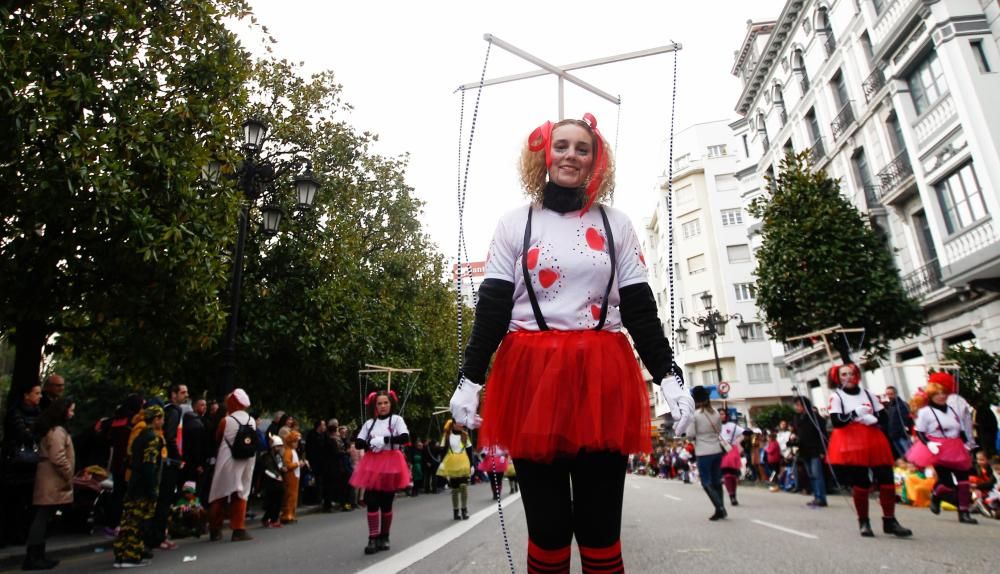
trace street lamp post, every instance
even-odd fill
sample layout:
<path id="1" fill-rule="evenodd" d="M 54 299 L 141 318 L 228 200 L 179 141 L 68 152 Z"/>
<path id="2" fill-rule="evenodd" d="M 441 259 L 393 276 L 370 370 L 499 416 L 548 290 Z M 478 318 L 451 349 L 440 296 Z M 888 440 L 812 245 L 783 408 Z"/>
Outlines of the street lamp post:
<path id="1" fill-rule="evenodd" d="M 310 208 L 320 185 L 313 176 L 310 162 L 298 158 L 289 165 L 277 167 L 269 160 L 260 156 L 266 138 L 268 126 L 263 122 L 252 118 L 243 122 L 242 162 L 233 176 L 243 197 L 239 218 L 237 239 L 233 254 L 233 267 L 230 288 L 230 308 L 221 357 L 221 374 L 217 396 L 224 397 L 235 388 L 235 352 L 244 263 L 244 251 L 252 208 L 261 197 L 267 196 L 265 205 L 261 206 L 262 228 L 269 235 L 277 234 L 283 212 L 275 202 L 275 185 L 289 170 L 305 162 L 305 172 L 293 178 L 299 209 Z M 218 183 L 222 170 L 221 162 L 213 161 L 203 169 L 202 176 L 208 183 Z"/>
<path id="2" fill-rule="evenodd" d="M 705 310 L 705 315 L 701 315 L 690 318 L 682 316 L 679 320 L 679 327 L 675 330 L 681 343 L 686 345 L 688 329 L 683 326 L 687 324 L 695 325 L 702 328 L 698 333 L 700 347 L 706 347 L 711 344 L 713 351 L 717 377 L 717 384 L 723 382 L 722 370 L 717 348 L 717 338 L 724 333 L 726 324 L 731 320 L 739 320 L 738 329 L 741 340 L 746 342 L 749 336 L 750 325 L 745 322 L 741 314 L 737 313 L 728 315 L 722 314 L 719 310 L 712 307 L 712 294 L 706 290 L 700 298 Z"/>

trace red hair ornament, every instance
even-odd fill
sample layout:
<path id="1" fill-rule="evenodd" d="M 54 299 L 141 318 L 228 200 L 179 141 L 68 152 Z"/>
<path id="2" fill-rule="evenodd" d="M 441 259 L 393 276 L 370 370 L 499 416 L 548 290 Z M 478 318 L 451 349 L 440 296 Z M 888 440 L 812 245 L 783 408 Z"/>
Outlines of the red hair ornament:
<path id="1" fill-rule="evenodd" d="M 595 137 L 595 155 L 590 180 L 586 188 L 587 199 L 580 213 L 581 217 L 587 212 L 596 199 L 598 190 L 603 182 L 608 163 L 607 155 L 604 148 L 604 139 L 597 127 L 597 119 L 590 113 L 584 113 L 582 121 L 588 125 Z M 552 161 L 551 142 L 554 125 L 551 121 L 546 121 L 530 133 L 528 140 L 529 150 L 535 152 L 544 150 L 547 170 L 551 168 Z"/>

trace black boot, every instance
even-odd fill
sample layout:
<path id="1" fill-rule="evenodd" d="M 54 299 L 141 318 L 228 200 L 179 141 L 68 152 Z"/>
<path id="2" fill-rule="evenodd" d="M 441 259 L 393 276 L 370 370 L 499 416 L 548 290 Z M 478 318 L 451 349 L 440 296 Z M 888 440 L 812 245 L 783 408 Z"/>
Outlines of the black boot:
<path id="1" fill-rule="evenodd" d="M 454 516 L 454 520 L 460 520 L 462 519 L 459 509 L 455 508 L 457 509 L 453 509 Z"/>
<path id="2" fill-rule="evenodd" d="M 978 524 L 978 522 L 975 518 L 971 517 L 970 513 L 967 511 L 959 511 L 958 514 L 959 522 L 965 524 Z"/>
<path id="3" fill-rule="evenodd" d="M 465 520 L 469 519 L 469 515 L 467 510 L 468 509 L 463 507 L 462 509 L 461 507 L 461 520 Z"/>
<path id="4" fill-rule="evenodd" d="M 868 519 L 859 519 L 859 527 L 860 533 L 862 537 L 875 537 L 874 533 L 871 527 L 870 520 Z"/>
<path id="5" fill-rule="evenodd" d="M 730 500 L 732 506 L 738 506 L 739 504 L 735 494 L 729 496 Z"/>
<path id="6" fill-rule="evenodd" d="M 883 517 L 883 532 L 887 534 L 891 534 L 897 537 L 908 537 L 912 535 L 912 530 L 905 528 L 893 517 L 888 517 L 890 518 Z"/>
<path id="7" fill-rule="evenodd" d="M 26 547 L 26 555 L 22 566 L 22 570 L 27 571 L 36 571 L 53 569 L 59 562 L 45 559 L 45 547 L 43 543 L 42 545 L 30 545 Z"/>
<path id="8" fill-rule="evenodd" d="M 369 537 L 367 546 L 365 547 L 364 552 L 367 555 L 375 554 L 378 550 L 378 543 L 376 537 Z"/>
<path id="9" fill-rule="evenodd" d="M 715 513 L 708 519 L 711 521 L 716 521 L 725 518 L 727 514 L 724 508 L 722 500 L 718 492 L 712 487 L 703 487 L 704 490 L 715 508 Z"/>
<path id="10" fill-rule="evenodd" d="M 930 509 L 932 513 L 936 515 L 940 514 L 941 510 L 941 499 L 936 493 L 932 491 L 930 503 Z"/>
<path id="11" fill-rule="evenodd" d="M 377 541 L 377 551 L 386 551 L 390 550 L 389 539 L 388 535 L 381 535 Z"/>

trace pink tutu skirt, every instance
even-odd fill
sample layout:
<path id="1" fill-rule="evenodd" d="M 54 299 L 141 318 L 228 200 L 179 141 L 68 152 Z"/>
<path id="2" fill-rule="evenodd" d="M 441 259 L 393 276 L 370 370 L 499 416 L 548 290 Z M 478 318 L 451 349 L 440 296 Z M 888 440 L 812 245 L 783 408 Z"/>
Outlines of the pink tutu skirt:
<path id="1" fill-rule="evenodd" d="M 495 456 L 490 455 L 483 458 L 477 467 L 479 471 L 487 473 L 498 473 L 502 474 L 506 472 L 508 464 L 508 457 L 503 455 Z"/>
<path id="2" fill-rule="evenodd" d="M 350 481 L 352 487 L 378 491 L 393 492 L 407 488 L 412 482 L 411 475 L 403 453 L 397 449 L 378 452 L 370 452 L 365 454 L 353 472 Z"/>
<path id="3" fill-rule="evenodd" d="M 858 423 L 853 421 L 845 427 L 835 428 L 832 433 L 828 447 L 828 460 L 830 464 L 836 465 L 870 467 L 881 466 L 892 466 L 894 462 L 892 452 L 887 439 L 879 428 Z"/>
<path id="4" fill-rule="evenodd" d="M 972 465 L 971 455 L 960 438 L 948 438 L 928 437 L 931 441 L 940 443 L 939 453 L 935 456 L 922 441 L 916 440 L 906 454 L 906 459 L 919 467 L 924 468 L 934 466 L 940 466 L 954 470 L 968 470 Z"/>
<path id="5" fill-rule="evenodd" d="M 721 462 L 721 468 L 723 469 L 740 470 L 742 466 L 742 460 L 740 448 L 734 445 L 729 452 L 724 455 Z"/>

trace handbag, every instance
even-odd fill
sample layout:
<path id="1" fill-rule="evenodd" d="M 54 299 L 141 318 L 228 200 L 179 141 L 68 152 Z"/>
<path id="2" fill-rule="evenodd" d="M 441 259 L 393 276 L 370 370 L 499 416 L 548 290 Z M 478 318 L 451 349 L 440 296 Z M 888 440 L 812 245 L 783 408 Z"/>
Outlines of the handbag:
<path id="1" fill-rule="evenodd" d="M 37 445 L 33 443 L 30 445 L 20 445 L 13 452 L 8 464 L 10 474 L 33 473 L 38 464 L 40 459 Z"/>
<path id="2" fill-rule="evenodd" d="M 724 441 L 720 435 L 722 431 L 712 423 L 711 419 L 708 419 L 710 424 L 718 437 L 720 447 L 724 453 L 729 453 L 732 448 L 732 444 L 725 440 Z"/>

